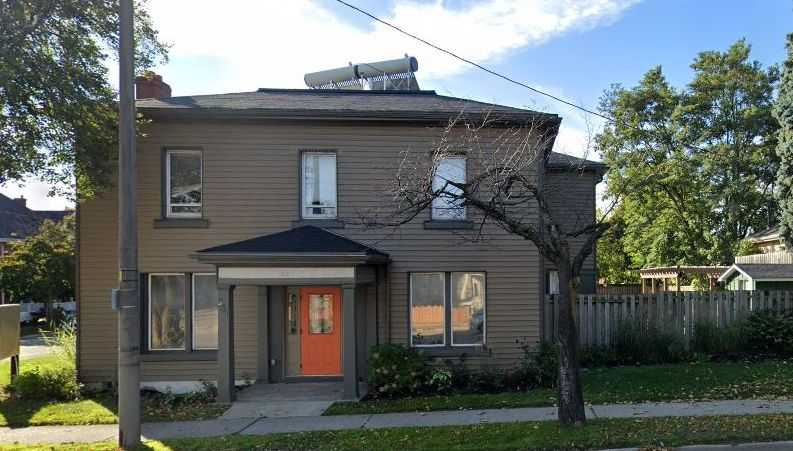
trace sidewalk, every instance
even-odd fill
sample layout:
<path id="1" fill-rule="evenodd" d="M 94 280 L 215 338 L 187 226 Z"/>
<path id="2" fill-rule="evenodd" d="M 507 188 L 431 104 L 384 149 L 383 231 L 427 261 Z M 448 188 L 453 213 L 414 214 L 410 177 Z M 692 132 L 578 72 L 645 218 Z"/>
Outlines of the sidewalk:
<path id="1" fill-rule="evenodd" d="M 282 418 L 257 418 L 221 419 L 188 422 L 150 423 L 143 424 L 143 434 L 146 439 L 167 439 L 189 437 L 211 437 L 231 434 L 260 435 L 289 432 L 388 428 L 399 427 L 420 427 L 532 421 L 551 421 L 556 419 L 556 408 L 552 407 L 537 408 L 493 409 L 454 411 L 395 413 L 385 414 L 325 416 Z M 677 416 L 755 415 L 764 414 L 793 413 L 793 401 L 736 400 L 692 403 L 656 403 L 589 406 L 587 413 L 589 419 L 606 418 L 643 418 Z M 75 442 L 86 443 L 116 439 L 117 425 L 96 425 L 92 426 L 45 426 L 13 429 L 0 427 L 0 444 L 33 444 L 44 443 L 53 444 Z"/>

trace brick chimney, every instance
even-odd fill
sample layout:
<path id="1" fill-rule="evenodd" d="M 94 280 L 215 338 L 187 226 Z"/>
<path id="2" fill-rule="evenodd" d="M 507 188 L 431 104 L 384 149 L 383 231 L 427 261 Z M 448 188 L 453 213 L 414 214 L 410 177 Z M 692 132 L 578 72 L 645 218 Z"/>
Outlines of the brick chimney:
<path id="1" fill-rule="evenodd" d="M 22 196 L 21 196 L 18 198 L 13 199 L 17 204 L 24 208 L 28 208 L 26 206 L 26 199 Z"/>
<path id="2" fill-rule="evenodd" d="M 162 81 L 162 76 L 152 72 L 146 72 L 144 75 L 136 77 L 135 81 L 136 93 L 135 99 L 141 99 L 154 98 L 158 99 L 171 97 L 171 87 L 166 83 Z"/>

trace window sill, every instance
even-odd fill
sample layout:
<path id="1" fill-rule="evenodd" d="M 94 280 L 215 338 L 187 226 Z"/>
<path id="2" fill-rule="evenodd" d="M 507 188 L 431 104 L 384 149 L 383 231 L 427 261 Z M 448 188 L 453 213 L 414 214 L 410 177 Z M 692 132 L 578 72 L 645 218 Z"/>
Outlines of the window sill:
<path id="1" fill-rule="evenodd" d="M 159 219 L 155 219 L 153 223 L 155 229 L 180 228 L 209 228 L 209 220 L 202 218 L 163 218 Z"/>
<path id="2" fill-rule="evenodd" d="M 217 351 L 211 350 L 189 351 L 148 351 L 140 354 L 141 361 L 148 362 L 179 361 L 217 361 Z"/>
<path id="3" fill-rule="evenodd" d="M 345 228 L 345 223 L 336 219 L 300 219 L 302 220 L 293 221 L 292 224 L 293 227 L 297 227 L 309 225 L 327 229 L 341 229 Z"/>
<path id="4" fill-rule="evenodd" d="M 492 355 L 488 347 L 481 346 L 448 346 L 444 347 L 413 347 L 418 351 L 424 355 L 431 358 L 458 357 L 466 356 L 467 357 L 488 357 Z"/>
<path id="5" fill-rule="evenodd" d="M 424 222 L 424 229 L 437 230 L 448 230 L 463 229 L 468 230 L 473 229 L 474 225 L 473 221 L 467 220 L 429 220 Z"/>

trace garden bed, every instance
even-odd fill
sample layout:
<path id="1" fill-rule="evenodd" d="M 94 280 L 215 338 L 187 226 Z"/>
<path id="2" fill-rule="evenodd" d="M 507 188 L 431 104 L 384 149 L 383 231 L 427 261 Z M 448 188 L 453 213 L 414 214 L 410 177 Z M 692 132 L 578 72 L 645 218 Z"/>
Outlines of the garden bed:
<path id="1" fill-rule="evenodd" d="M 695 362 L 668 365 L 598 368 L 583 371 L 585 402 L 593 404 L 631 403 L 650 401 L 695 401 L 737 399 L 793 399 L 793 360 L 766 360 L 760 361 Z M 423 396 L 392 399 L 365 399 L 359 402 L 341 402 L 333 404 L 324 414 L 330 415 L 471 409 L 553 406 L 556 401 L 555 389 L 539 388 L 527 391 L 486 394 L 454 393 L 438 396 Z"/>

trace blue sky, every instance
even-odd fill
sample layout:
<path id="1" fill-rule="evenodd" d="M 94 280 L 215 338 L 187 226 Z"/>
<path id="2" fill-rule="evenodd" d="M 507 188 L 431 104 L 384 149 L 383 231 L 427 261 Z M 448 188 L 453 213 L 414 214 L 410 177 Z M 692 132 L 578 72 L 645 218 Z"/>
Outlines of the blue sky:
<path id="1" fill-rule="evenodd" d="M 615 82 L 631 87 L 648 69 L 661 64 L 671 83 L 682 87 L 691 78 L 690 62 L 702 50 L 723 50 L 742 37 L 752 45 L 752 57 L 767 66 L 783 60 L 785 34 L 793 31 L 793 0 L 567 0 L 393 1 L 349 0 L 375 14 L 494 69 L 588 107 L 595 107 L 601 92 Z M 563 115 L 565 125 L 556 150 L 580 155 L 586 153 L 586 140 L 601 123 L 576 111 L 467 66 L 400 35 L 331 0 L 262 1 L 150 0 L 152 16 L 164 39 L 172 44 L 170 63 L 155 68 L 173 88 L 174 95 L 252 91 L 259 87 L 303 87 L 302 73 L 360 62 L 396 58 L 406 53 L 419 57 L 418 77 L 421 87 L 445 94 L 554 112 Z M 7 184 L 0 192 L 14 196 L 24 194 L 33 208 L 63 208 L 67 200 L 46 197 L 47 187 L 31 179 L 25 188 Z M 116 72 L 110 63 L 110 77 L 115 85 Z"/>

